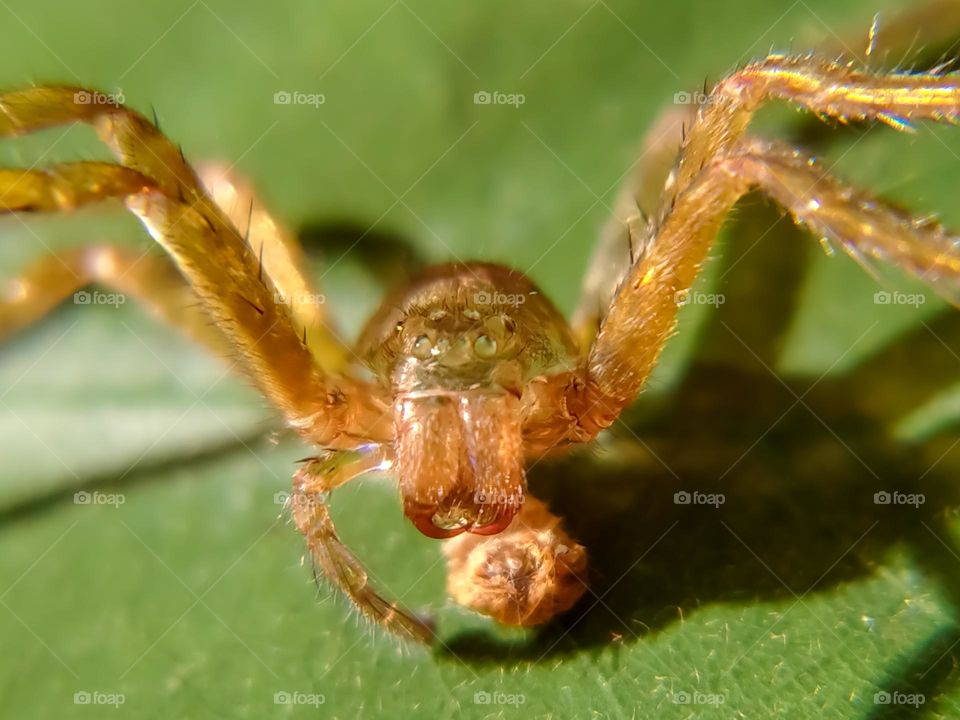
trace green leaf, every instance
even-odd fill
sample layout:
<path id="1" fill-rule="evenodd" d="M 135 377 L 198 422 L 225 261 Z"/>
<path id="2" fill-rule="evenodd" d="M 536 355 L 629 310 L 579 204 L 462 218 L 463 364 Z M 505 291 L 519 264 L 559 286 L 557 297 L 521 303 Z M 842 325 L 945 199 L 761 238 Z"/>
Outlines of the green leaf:
<path id="1" fill-rule="evenodd" d="M 724 304 L 687 308 L 648 394 L 591 451 L 536 465 L 531 481 L 592 553 L 591 591 L 571 613 L 536 631 L 506 631 L 447 602 L 440 545 L 419 535 L 403 518 L 390 479 L 367 478 L 335 494 L 335 513 L 343 535 L 384 587 L 413 607 L 437 610 L 441 641 L 434 650 L 407 647 L 365 626 L 301 564 L 302 542 L 276 502 L 307 447 L 283 433 L 272 412 L 244 381 L 133 306 L 65 306 L 0 349 L 0 701 L 11 718 L 100 717 L 122 699 L 116 717 L 446 717 L 837 717 L 957 716 L 960 578 L 956 436 L 960 331 L 957 318 L 927 291 L 922 307 L 877 305 L 879 284 L 846 257 L 828 257 L 758 197 L 738 208 L 703 282 Z M 396 268 L 379 243 L 406 245 L 430 261 L 471 258 L 505 262 L 529 273 L 565 312 L 572 310 L 591 246 L 645 130 L 673 97 L 770 48 L 806 48 L 821 38 L 870 25 L 874 3 L 800 2 L 785 9 L 757 0 L 734 4 L 562 2 L 546 7 L 511 3 L 365 2 L 246 4 L 209 0 L 141 4 L 104 1 L 57 6 L 11 0 L 0 4 L 0 86 L 64 81 L 123 92 L 128 103 L 156 117 L 189 158 L 225 160 L 252 177 L 279 216 L 306 233 L 329 304 L 354 334 L 384 291 L 368 260 Z M 836 172 L 960 228 L 960 138 L 954 129 L 922 129 L 914 138 L 875 128 L 815 140 Z M 62 218 L 0 218 L 0 281 L 49 248 L 105 241 L 151 247 L 139 226 L 115 207 Z M 0 165 L 26 165 L 107 155 L 85 128 L 0 143 Z M 771 113 L 760 126 L 780 138 L 803 136 L 793 115 Z M 481 91 L 524 95 L 519 106 L 474 104 Z M 315 105 L 276 105 L 275 92 L 323 94 Z M 682 504 L 685 491 L 714 504 Z M 896 278 L 887 289 L 919 291 Z"/>

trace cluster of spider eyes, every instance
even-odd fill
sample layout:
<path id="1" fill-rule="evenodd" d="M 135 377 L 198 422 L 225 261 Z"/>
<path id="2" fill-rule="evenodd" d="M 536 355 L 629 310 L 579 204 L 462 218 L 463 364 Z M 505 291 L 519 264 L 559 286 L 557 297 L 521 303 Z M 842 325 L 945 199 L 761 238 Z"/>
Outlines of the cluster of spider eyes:
<path id="1" fill-rule="evenodd" d="M 424 360 L 443 354 L 450 349 L 450 343 L 445 339 L 440 339 L 435 343 L 426 335 L 420 335 L 415 340 L 412 347 L 412 354 L 419 359 Z M 485 334 L 480 334 L 473 341 L 473 351 L 476 356 L 482 359 L 489 359 L 495 357 L 499 348 L 497 340 Z M 465 337 L 461 337 L 454 346 L 464 346 L 470 341 Z"/>

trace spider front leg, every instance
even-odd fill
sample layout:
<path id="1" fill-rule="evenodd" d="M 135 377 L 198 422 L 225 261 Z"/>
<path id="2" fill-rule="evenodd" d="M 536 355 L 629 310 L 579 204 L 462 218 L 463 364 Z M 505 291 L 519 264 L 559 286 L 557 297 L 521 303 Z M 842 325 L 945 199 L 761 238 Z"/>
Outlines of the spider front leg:
<path id="1" fill-rule="evenodd" d="M 699 108 L 696 118 L 686 135 L 677 166 L 667 182 L 658 215 L 660 222 L 668 215 L 680 195 L 694 183 L 706 165 L 724 153 L 730 152 L 743 137 L 753 116 L 762 105 L 771 100 L 783 100 L 802 107 L 820 117 L 831 117 L 843 121 L 881 121 L 898 130 L 909 131 L 914 121 L 927 119 L 955 123 L 960 117 L 960 73 L 872 73 L 854 69 L 851 64 L 839 64 L 814 55 L 800 56 L 772 55 L 742 69 L 719 82 Z"/>
<path id="2" fill-rule="evenodd" d="M 750 140 L 709 163 L 694 183 L 680 196 L 660 227 L 648 253 L 635 265 L 616 296 L 589 357 L 584 382 L 570 404 L 580 426 L 594 432 L 610 424 L 644 384 L 675 324 L 678 307 L 677 294 L 689 290 L 725 215 L 742 195 L 756 187 L 780 203 L 795 219 L 819 236 L 837 243 L 857 258 L 879 258 L 936 284 L 956 302 L 960 297 L 960 239 L 935 223 L 914 218 L 866 193 L 853 189 L 829 175 L 809 156 L 781 145 Z"/>
<path id="3" fill-rule="evenodd" d="M 262 254 L 255 252 L 229 216 L 211 199 L 198 177 L 175 146 L 143 116 L 122 106 L 90 104 L 77 100 L 89 92 L 72 87 L 40 87 L 0 94 L 0 136 L 10 136 L 77 121 L 91 123 L 122 163 L 73 163 L 38 171 L 6 171 L 2 179 L 9 194 L 0 198 L 0 211 L 63 210 L 110 197 L 120 198 L 142 222 L 156 241 L 166 249 L 258 388 L 284 415 L 287 423 L 315 444 L 353 448 L 359 439 L 389 439 L 389 403 L 369 384 L 347 375 L 347 368 L 333 368 L 335 355 L 314 356 L 307 333 L 327 332 L 322 328 L 297 326 L 298 311 L 285 302 L 283 271 L 297 270 L 296 264 L 280 259 L 265 267 Z"/>
<path id="4" fill-rule="evenodd" d="M 84 247 L 42 256 L 0 291 L 0 340 L 33 323 L 73 293 L 94 282 L 130 296 L 150 310 L 153 315 L 179 329 L 220 357 L 230 355 L 229 347 L 174 264 L 162 255 L 109 245 Z M 332 324 L 324 312 L 326 298 L 312 291 L 303 273 L 304 258 L 296 240 L 268 211 L 248 182 L 221 166 L 210 164 L 200 167 L 200 176 L 210 195 L 236 227 L 245 227 L 244 236 L 299 325 L 310 330 L 306 335 L 308 346 L 324 367 L 334 372 L 346 365 L 345 348 L 325 330 Z M 151 181 L 140 173 L 111 163 L 81 162 L 55 165 L 42 170 L 0 169 L 0 212 L 64 211 L 110 197 L 124 197 L 151 186 Z"/>
<path id="5" fill-rule="evenodd" d="M 396 602 L 387 600 L 370 586 L 368 574 L 360 562 L 340 540 L 330 514 L 327 497 L 332 490 L 364 474 L 389 468 L 393 463 L 382 445 L 355 451 L 334 451 L 310 461 L 295 475 L 289 503 L 295 524 L 304 536 L 312 559 L 330 581 L 341 590 L 363 615 L 398 635 L 428 644 L 434 637 L 433 625 L 429 620 L 419 617 Z"/>
<path id="6" fill-rule="evenodd" d="M 283 303 L 289 307 L 295 324 L 304 329 L 308 348 L 324 370 L 331 373 L 342 372 L 349 363 L 349 351 L 335 331 L 335 324 L 327 311 L 328 306 L 325 296 L 317 292 L 307 277 L 304 268 L 306 261 L 303 250 L 295 236 L 276 219 L 256 196 L 251 183 L 223 165 L 203 162 L 198 168 L 199 177 L 213 200 L 237 228 L 244 228 L 244 240 L 258 256 L 262 269 L 273 280 Z"/>
<path id="7" fill-rule="evenodd" d="M 762 104 L 771 99 L 785 99 L 822 116 L 862 120 L 880 120 L 899 130 L 910 130 L 912 120 L 956 121 L 960 116 L 960 74 L 871 74 L 819 58 L 774 55 L 751 65 L 719 82 L 699 110 L 681 148 L 677 165 L 668 177 L 646 251 L 637 259 L 618 289 L 582 369 L 553 376 L 534 386 L 526 403 L 529 418 L 524 431 L 544 442 L 587 441 L 613 422 L 643 387 L 675 325 L 678 307 L 677 295 L 690 289 L 727 212 L 744 193 L 755 186 L 781 202 L 797 220 L 821 235 L 838 241 L 850 254 L 887 260 L 933 283 L 956 302 L 960 280 L 960 241 L 935 224 L 914 219 L 829 177 L 807 157 L 774 146 L 762 147 L 743 140 L 750 120 Z"/>
<path id="8" fill-rule="evenodd" d="M 571 326 L 582 352 L 590 348 L 599 328 L 603 315 L 624 275 L 628 272 L 633 262 L 643 254 L 650 239 L 651 224 L 648 219 L 655 215 L 660 199 L 661 190 L 673 166 L 682 141 L 684 129 L 693 119 L 694 107 L 688 106 L 668 107 L 660 112 L 642 140 L 640 157 L 632 166 L 619 190 L 612 209 L 613 214 L 602 227 L 583 281 L 580 298 L 571 320 Z"/>

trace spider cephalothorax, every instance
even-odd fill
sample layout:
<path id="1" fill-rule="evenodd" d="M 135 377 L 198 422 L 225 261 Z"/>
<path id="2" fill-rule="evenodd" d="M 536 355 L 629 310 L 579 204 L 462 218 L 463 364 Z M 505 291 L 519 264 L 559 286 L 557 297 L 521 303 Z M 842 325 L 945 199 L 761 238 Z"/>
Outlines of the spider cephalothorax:
<path id="1" fill-rule="evenodd" d="M 507 527 L 525 498 L 525 447 L 523 437 L 523 389 L 532 378 L 576 366 L 576 346 L 561 315 L 526 277 L 498 265 L 475 263 L 434 267 L 387 300 L 361 335 L 357 350 L 393 396 L 395 465 L 406 514 L 423 533 L 436 538 L 450 537 L 466 530 L 480 534 L 495 534 Z"/>
<path id="2" fill-rule="evenodd" d="M 960 295 L 960 239 L 933 222 L 923 221 L 842 183 L 803 151 L 746 135 L 751 116 L 766 101 L 779 98 L 826 118 L 883 122 L 901 131 L 921 120 L 956 122 L 960 116 L 960 74 L 939 72 L 882 74 L 812 55 L 770 55 L 719 81 L 700 106 L 667 112 L 674 129 L 651 143 L 595 253 L 571 326 L 521 273 L 488 263 L 437 266 L 386 300 L 353 349 L 342 342 L 303 269 L 302 250 L 242 184 L 223 172 L 194 171 L 177 148 L 144 116 L 119 104 L 91 104 L 82 88 L 46 86 L 0 94 L 0 138 L 79 121 L 93 125 L 119 162 L 60 163 L 41 169 L 0 169 L 0 212 L 61 211 L 110 198 L 121 199 L 171 258 L 103 247 L 43 257 L 0 295 L 0 338 L 40 317 L 55 304 L 89 282 L 104 282 L 132 296 L 221 355 L 229 354 L 315 453 L 294 476 L 290 510 L 317 567 L 367 616 L 400 635 L 426 641 L 434 636 L 430 622 L 383 597 L 334 529 L 327 502 L 330 491 L 369 472 L 395 470 L 406 515 L 427 535 L 446 538 L 450 593 L 458 602 L 510 624 L 537 624 L 570 607 L 585 590 L 586 554 L 544 503 L 527 494 L 524 462 L 596 438 L 640 392 L 675 326 L 680 298 L 690 290 L 724 217 L 743 194 L 758 189 L 777 201 L 796 222 L 860 259 L 882 259 L 932 283 L 954 302 Z"/>

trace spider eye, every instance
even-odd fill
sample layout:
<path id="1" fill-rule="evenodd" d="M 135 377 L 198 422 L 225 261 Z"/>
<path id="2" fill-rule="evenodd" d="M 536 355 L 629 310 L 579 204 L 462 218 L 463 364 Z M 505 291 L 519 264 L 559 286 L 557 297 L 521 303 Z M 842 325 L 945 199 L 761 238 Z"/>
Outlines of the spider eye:
<path id="1" fill-rule="evenodd" d="M 412 350 L 413 355 L 419 359 L 425 360 L 431 357 L 432 353 L 433 345 L 430 339 L 427 335 L 420 335 L 414 342 Z"/>
<path id="2" fill-rule="evenodd" d="M 474 351 L 479 358 L 488 359 L 494 357 L 497 351 L 497 341 L 486 335 L 479 335 L 474 342 Z"/>

